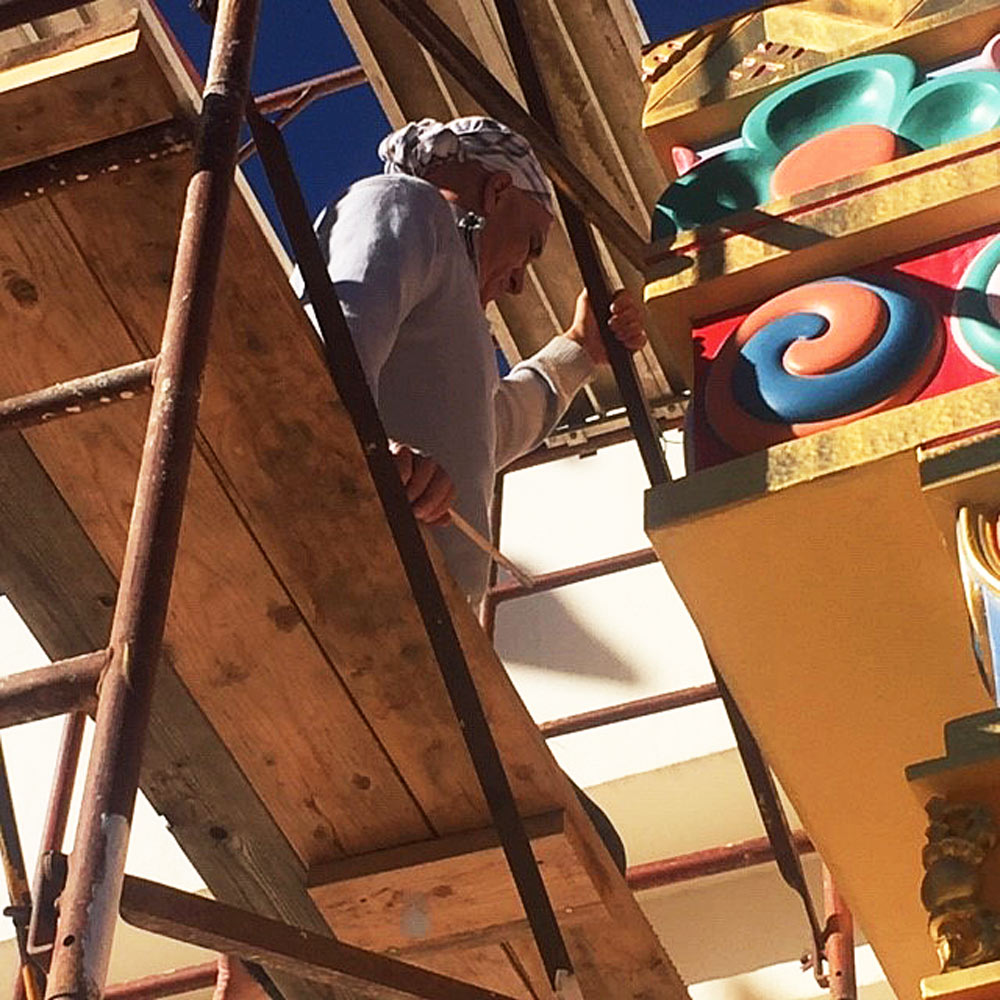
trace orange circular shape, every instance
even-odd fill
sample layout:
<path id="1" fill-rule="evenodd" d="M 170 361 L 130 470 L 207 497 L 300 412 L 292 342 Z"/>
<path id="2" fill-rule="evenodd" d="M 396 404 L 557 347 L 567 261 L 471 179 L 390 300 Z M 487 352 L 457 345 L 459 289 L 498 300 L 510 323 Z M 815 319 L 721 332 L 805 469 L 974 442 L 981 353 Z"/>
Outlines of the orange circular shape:
<path id="1" fill-rule="evenodd" d="M 890 130 L 878 125 L 868 124 L 854 124 L 822 133 L 801 144 L 784 156 L 775 168 L 771 177 L 771 190 L 774 197 L 786 197 L 856 173 L 878 164 L 889 162 L 905 154 L 906 147 L 903 141 Z"/>
<path id="2" fill-rule="evenodd" d="M 783 315 L 796 312 L 817 314 L 828 322 L 828 331 L 815 339 L 799 340 L 791 344 L 785 353 L 783 363 L 786 370 L 800 376 L 816 375 L 843 368 L 867 354 L 878 342 L 886 328 L 888 313 L 883 301 L 868 289 L 849 282 L 824 281 L 790 289 L 765 303 L 749 315 L 736 332 L 734 339 L 737 346 L 742 346 L 762 328 Z"/>

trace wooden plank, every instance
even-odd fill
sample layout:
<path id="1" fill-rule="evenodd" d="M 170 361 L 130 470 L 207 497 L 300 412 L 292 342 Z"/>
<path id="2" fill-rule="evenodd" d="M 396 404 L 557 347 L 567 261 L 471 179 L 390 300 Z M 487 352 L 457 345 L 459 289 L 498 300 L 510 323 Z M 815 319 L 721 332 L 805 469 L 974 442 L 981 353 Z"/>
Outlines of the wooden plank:
<path id="1" fill-rule="evenodd" d="M 399 778 L 304 625 L 286 590 L 255 544 L 203 458 L 194 461 L 164 649 L 212 722 L 305 862 L 325 860 L 347 850 L 372 849 L 426 833 L 426 826 Z M 51 203 L 43 199 L 4 210 L 0 235 L 0 260 L 22 282 L 0 302 L 4 361 L 0 390 L 6 395 L 139 357 L 117 311 L 111 307 Z M 27 437 L 44 466 L 87 529 L 106 562 L 115 572 L 120 565 L 144 425 L 132 412 L 100 410 L 32 431 Z M 119 237 L 153 249 L 155 228 L 140 233 L 122 224 Z M 138 291 L 149 300 L 152 285 L 165 289 L 168 263 Z M 105 248 L 119 258 L 138 259 L 125 242 Z M 298 686 L 281 685 L 288 663 L 296 663 Z M 110 203 L 104 209 L 110 227 L 124 206 Z M 276 714 L 276 724 L 259 715 L 264 705 Z M 173 239 L 172 227 L 163 235 L 164 247 Z M 226 581 L 240 581 L 242 586 L 225 588 Z M 178 170 L 180 159 L 162 167 Z"/>
<path id="2" fill-rule="evenodd" d="M 0 170 L 115 136 L 173 117 L 166 89 L 151 72 L 154 61 L 137 28 L 25 64 L 0 70 L 0 132 L 5 139 L 0 156 Z M 114 78 L 114 87 L 107 85 Z"/>
<path id="3" fill-rule="evenodd" d="M 167 657 L 300 860 L 315 862 L 486 825 L 488 816 L 357 443 L 319 357 L 315 335 L 293 295 L 256 209 L 242 188 L 234 202 L 180 552 L 167 633 Z M 0 292 L 0 393 L 7 394 L 152 354 L 158 342 L 185 171 L 184 156 L 121 170 L 0 211 L 0 261 L 9 280 Z M 611 1000 L 685 996 L 684 988 L 536 729 L 463 597 L 446 581 L 453 612 L 522 811 L 564 810 L 572 849 L 601 899 L 594 940 L 612 924 L 629 937 L 634 974 L 607 994 Z M 120 562 L 143 421 L 133 409 L 99 410 L 32 431 L 29 443 L 112 572 Z M 233 823 L 224 840 L 238 843 L 242 831 Z M 170 89 L 184 102 L 186 88 L 175 79 Z"/>
<path id="4" fill-rule="evenodd" d="M 531 934 L 522 906 L 494 830 L 490 829 L 347 859 L 309 872 L 310 893 L 338 938 L 369 950 L 401 952 L 409 947 L 440 952 L 453 940 Z M 555 813 L 530 819 L 526 825 L 551 901 L 557 913 L 571 913 L 600 903 L 593 885 L 564 834 L 562 814 Z"/>
<path id="5" fill-rule="evenodd" d="M 431 956 L 412 958 L 407 954 L 405 960 L 445 975 L 467 979 L 516 1000 L 557 1000 L 548 987 L 545 972 L 541 965 L 528 971 L 511 961 L 507 946 L 498 943 L 490 946 L 449 951 L 437 951 Z"/>
<path id="6" fill-rule="evenodd" d="M 988 700 L 973 659 L 959 578 L 922 495 L 915 453 L 897 446 L 895 454 L 832 474 L 794 470 L 780 486 L 744 480 L 742 497 L 734 474 L 731 493 L 702 487 L 699 503 L 695 496 L 699 474 L 688 478 L 687 499 L 673 509 L 669 489 L 657 489 L 647 509 L 648 533 L 795 808 L 868 937 L 895 991 L 908 996 L 919 978 L 935 970 L 935 953 L 925 933 L 926 918 L 919 900 L 919 859 L 926 819 L 902 776 L 906 765 L 935 754 L 943 721 L 986 708 Z M 788 712 L 794 704 L 810 705 L 809 712 Z"/>
<path id="7" fill-rule="evenodd" d="M 254 253 L 260 236 L 248 209 L 236 202 L 229 245 L 241 249 L 226 258 L 213 347 L 205 382 L 201 426 L 217 470 L 313 635 L 326 649 L 351 694 L 437 833 L 482 827 L 488 816 L 389 538 L 345 415 L 333 395 L 315 349 L 312 332 L 281 274 Z M 611 863 L 463 598 L 449 585 L 451 606 L 522 810 L 531 815 L 554 807 L 566 809 L 583 865 L 597 884 L 606 908 L 611 900 L 635 947 L 646 954 L 645 974 L 669 995 L 684 990 L 649 927 Z M 113 291 L 116 307 L 132 332 L 147 337 L 162 282 L 163 264 L 151 233 L 164 231 L 155 207 L 171 186 L 172 162 L 159 164 L 144 182 L 117 174 L 107 180 L 114 198 L 100 193 L 104 178 L 57 197 L 61 214 L 98 273 L 102 287 Z M 279 822 L 296 845 L 310 839 L 304 816 L 285 813 Z M 266 802 L 268 776 L 259 759 L 241 760 Z M 271 727 L 270 720 L 245 709 L 238 724 Z M 393 843 L 419 839 L 425 833 L 406 833 L 397 819 Z M 379 822 L 389 825 L 391 803 L 379 802 Z M 143 253 L 124 251 L 141 232 Z M 125 212 L 112 228 L 110 204 Z M 296 684 L 316 694 L 315 680 Z M 221 705 L 219 712 L 234 725 L 233 713 Z M 69 477 L 61 488 L 73 491 Z"/>
<path id="8" fill-rule="evenodd" d="M 175 838 L 216 898 L 323 934 L 330 931 L 303 886 L 301 863 L 168 662 L 159 669 L 141 781 L 142 789 L 156 810 L 166 819 Z M 51 659 L 67 657 L 106 645 L 117 582 L 19 434 L 0 434 L 0 591 L 6 595 Z M 279 976 L 279 985 L 287 1000 L 320 1000 L 331 995 L 311 983 Z"/>
<path id="9" fill-rule="evenodd" d="M 73 9 L 55 18 L 47 18 L 33 21 L 26 32 L 24 25 L 0 32 L 0 70 L 47 58 L 104 38 L 131 30 L 137 24 L 138 16 L 134 3 L 129 0 L 96 0 L 80 10 Z"/>

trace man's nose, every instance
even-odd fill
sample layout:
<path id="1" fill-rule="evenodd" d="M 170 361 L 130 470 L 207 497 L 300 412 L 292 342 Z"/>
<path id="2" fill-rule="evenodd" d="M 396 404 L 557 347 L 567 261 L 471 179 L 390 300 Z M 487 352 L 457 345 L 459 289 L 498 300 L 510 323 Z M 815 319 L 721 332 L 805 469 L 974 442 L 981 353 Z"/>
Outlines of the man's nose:
<path id="1" fill-rule="evenodd" d="M 507 285 L 507 291 L 511 294 L 519 294 L 523 291 L 526 269 L 522 266 L 511 272 Z"/>

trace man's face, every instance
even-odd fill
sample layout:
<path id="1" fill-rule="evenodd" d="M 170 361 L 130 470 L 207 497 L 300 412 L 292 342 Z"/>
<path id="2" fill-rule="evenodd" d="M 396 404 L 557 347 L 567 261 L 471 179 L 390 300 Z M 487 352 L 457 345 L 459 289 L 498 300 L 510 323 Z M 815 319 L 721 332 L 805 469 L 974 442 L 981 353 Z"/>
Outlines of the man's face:
<path id="1" fill-rule="evenodd" d="M 503 293 L 516 294 L 522 291 L 527 264 L 541 255 L 553 218 L 537 199 L 509 183 L 509 174 L 494 174 L 488 182 L 484 203 L 485 224 L 480 234 L 479 271 L 480 298 L 483 307 Z M 496 178 L 502 178 L 499 184 L 494 183 Z"/>

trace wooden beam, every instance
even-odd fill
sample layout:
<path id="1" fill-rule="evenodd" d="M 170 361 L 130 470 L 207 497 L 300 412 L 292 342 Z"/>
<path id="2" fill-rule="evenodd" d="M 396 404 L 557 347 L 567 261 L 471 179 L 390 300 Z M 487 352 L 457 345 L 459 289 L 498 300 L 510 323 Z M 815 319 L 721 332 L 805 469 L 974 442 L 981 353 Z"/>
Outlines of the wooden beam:
<path id="1" fill-rule="evenodd" d="M 344 989 L 363 1000 L 512 1000 L 481 987 L 446 977 L 279 922 L 200 896 L 127 875 L 122 892 L 122 914 L 128 922 L 143 929 L 251 961 L 259 961 L 291 975 L 303 975 L 336 990 Z"/>
<path id="2" fill-rule="evenodd" d="M 190 823 L 206 851 L 233 850 L 237 870 L 280 868 L 289 887 L 268 880 L 277 898 L 258 888 L 265 877 L 237 880 L 236 890 L 259 893 L 272 908 L 302 902 L 302 865 L 483 827 L 488 821 L 483 799 L 352 426 L 320 360 L 314 333 L 291 287 L 253 197 L 238 180 L 239 197 L 234 199 L 199 421 L 200 439 L 194 462 L 167 627 L 167 659 L 207 723 L 191 731 L 219 740 L 270 824 L 257 836 L 252 815 L 235 814 L 226 775 L 203 785 L 199 758 L 205 756 L 185 724 L 170 742 L 163 777 L 175 795 L 176 823 Z M 25 295 L 0 295 L 0 394 L 8 394 L 156 354 L 180 203 L 190 164 L 182 154 L 98 177 L 0 209 L 0 251 Z M 586 937 L 575 938 L 573 961 L 609 1000 L 633 1000 L 643 994 L 682 998 L 684 988 L 516 693 L 471 610 L 442 570 L 450 606 L 522 813 L 564 810 L 567 842 L 601 900 Z M 34 429 L 26 436 L 36 456 L 111 572 L 120 562 L 146 412 L 132 401 Z M 504 982 L 517 973 L 502 946 L 494 943 L 481 959 Z M 156 59 L 167 91 L 186 101 L 183 79 L 169 59 Z M 523 987 L 516 997 L 540 990 L 544 980 Z"/>
<path id="3" fill-rule="evenodd" d="M 310 894 L 342 940 L 369 950 L 403 952 L 409 947 L 425 952 L 454 947 L 459 940 L 463 946 L 531 935 L 495 831 L 491 828 L 332 862 L 309 872 Z M 555 911 L 563 918 L 599 906 L 600 898 L 566 838 L 561 811 L 527 819 L 525 825 Z"/>
<path id="4" fill-rule="evenodd" d="M 129 132 L 173 117 L 166 89 L 151 83 L 151 71 L 156 63 L 137 29 L 133 28 L 45 58 L 0 70 L 0 130 L 6 139 L 0 152 L 0 169 L 4 169 Z M 111 73 L 117 82 L 114 88 L 104 86 Z"/>

